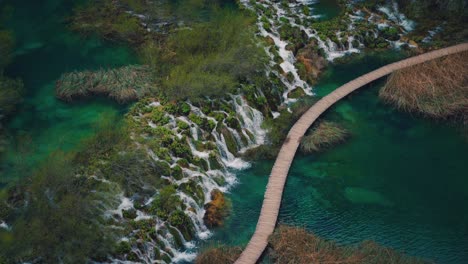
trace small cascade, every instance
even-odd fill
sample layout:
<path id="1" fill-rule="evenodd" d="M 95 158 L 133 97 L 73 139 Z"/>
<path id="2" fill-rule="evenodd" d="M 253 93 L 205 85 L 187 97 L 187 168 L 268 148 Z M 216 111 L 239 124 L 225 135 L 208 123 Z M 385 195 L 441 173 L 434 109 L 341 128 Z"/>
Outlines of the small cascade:
<path id="1" fill-rule="evenodd" d="M 400 13 L 399 9 L 398 4 L 395 0 L 391 0 L 391 4 L 385 6 L 379 7 L 379 11 L 387 15 L 388 19 L 390 20 L 401 27 L 407 32 L 414 30 L 415 26 L 415 22 L 409 19 L 402 13 Z"/>

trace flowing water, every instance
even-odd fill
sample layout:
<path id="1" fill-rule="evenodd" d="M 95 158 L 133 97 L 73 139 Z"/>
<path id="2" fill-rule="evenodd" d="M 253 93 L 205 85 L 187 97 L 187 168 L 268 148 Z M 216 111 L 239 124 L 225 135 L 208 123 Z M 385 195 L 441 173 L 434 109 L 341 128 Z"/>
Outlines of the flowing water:
<path id="1" fill-rule="evenodd" d="M 8 134 L 12 139 L 5 159 L 2 164 L 3 174 L 0 179 L 0 185 L 5 183 L 26 173 L 52 152 L 58 150 L 69 151 L 77 148 L 79 141 L 93 134 L 94 126 L 98 124 L 102 117 L 123 113 L 126 107 L 114 103 L 102 98 L 89 100 L 85 102 L 65 103 L 55 98 L 55 82 L 62 73 L 76 70 L 118 66 L 136 63 L 136 58 L 128 48 L 106 44 L 96 39 L 83 40 L 65 28 L 65 19 L 74 3 L 70 1 L 49 0 L 45 1 L 32 1 L 5 1 L 1 6 L 12 6 L 12 12 L 5 26 L 15 32 L 16 42 L 15 57 L 12 64 L 7 68 L 6 73 L 11 76 L 21 78 L 25 85 L 25 94 L 23 103 L 19 105 L 18 110 L 7 125 Z"/>
<path id="2" fill-rule="evenodd" d="M 468 207 L 463 203 L 468 197 L 468 181 L 463 177 L 465 157 L 468 153 L 467 142 L 456 129 L 444 124 L 437 124 L 395 111 L 379 102 L 376 96 L 378 85 L 358 93 L 333 108 L 327 115 L 343 124 L 354 135 L 347 143 L 318 155 L 298 156 L 291 170 L 280 214 L 280 222 L 304 226 L 321 236 L 346 244 L 369 238 L 412 254 L 431 258 L 446 263 L 460 263 L 468 257 Z M 54 83 L 62 73 L 74 70 L 119 66 L 137 63 L 135 56 L 125 47 L 108 45 L 96 39 L 83 40 L 66 29 L 64 22 L 74 1 L 53 0 L 41 1 L 1 1 L 15 10 L 6 25 L 16 32 L 17 47 L 13 64 L 8 67 L 7 74 L 24 79 L 26 91 L 25 100 L 7 126 L 12 143 L 2 167 L 0 186 L 27 172 L 55 150 L 76 150 L 81 140 L 93 134 L 94 128 L 104 116 L 124 113 L 127 108 L 102 98 L 69 104 L 57 100 L 54 95 Z M 205 243 L 221 242 L 236 245 L 246 244 L 254 230 L 273 161 L 258 161 L 245 171 L 236 171 L 239 182 L 229 195 L 232 202 L 232 213 L 223 227 L 215 230 L 213 238 Z M 357 55 L 341 66 L 331 66 L 313 91 L 319 96 L 323 96 L 346 81 L 399 58 L 393 51 L 376 55 Z M 248 145 L 262 144 L 264 135 L 258 125 L 262 119 L 260 113 L 246 106 L 244 100 L 233 98 L 234 107 L 242 116 L 242 132 L 230 131 L 241 148 L 245 147 L 240 139 L 245 138 Z M 246 167 L 243 161 L 230 155 L 222 135 L 214 134 L 226 166 L 234 168 Z M 323 19 L 334 18 L 339 12 L 334 1 L 310 2 L 315 13 L 324 14 Z M 211 182 L 204 182 L 206 196 L 215 184 Z M 196 152 L 200 158 L 206 158 L 206 153 Z M 131 205 L 131 201 L 124 197 L 122 203 Z M 253 139 L 247 135 L 246 130 L 255 134 Z M 193 137 L 199 133 L 194 125 Z M 227 180 L 235 178 L 228 175 Z M 192 216 L 199 220 L 201 216 Z M 184 200 L 192 199 L 184 196 Z"/>
<path id="3" fill-rule="evenodd" d="M 320 154 L 297 156 L 290 171 L 279 216 L 279 223 L 301 226 L 325 238 L 334 240 L 342 244 L 351 244 L 366 240 L 374 240 L 386 246 L 392 247 L 410 254 L 432 259 L 440 263 L 464 263 L 468 257 L 468 179 L 466 175 L 466 158 L 468 154 L 468 142 L 457 128 L 443 123 L 438 123 L 395 110 L 379 101 L 377 95 L 382 81 L 367 87 L 334 106 L 325 116 L 329 119 L 337 121 L 350 131 L 352 136 L 346 143 Z M 218 230 L 210 243 L 219 242 L 234 245 L 245 245 L 253 233 L 260 210 L 264 192 L 273 161 L 258 161 L 251 168 L 239 174 L 239 185 L 228 194 L 232 202 L 232 213 L 224 227 Z M 382 65 L 403 57 L 394 53 L 360 55 L 343 65 L 331 66 L 313 92 L 322 96 L 349 80 Z"/>

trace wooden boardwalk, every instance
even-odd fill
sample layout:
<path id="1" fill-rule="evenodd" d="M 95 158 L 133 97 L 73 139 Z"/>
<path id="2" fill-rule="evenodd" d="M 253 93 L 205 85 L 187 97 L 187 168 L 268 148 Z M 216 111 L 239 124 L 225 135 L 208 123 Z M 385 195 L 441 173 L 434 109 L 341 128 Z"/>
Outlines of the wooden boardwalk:
<path id="1" fill-rule="evenodd" d="M 287 137 L 278 155 L 269 178 L 259 219 L 253 236 L 245 249 L 235 264 L 253 264 L 257 262 L 267 245 L 269 236 L 273 233 L 276 224 L 281 202 L 283 192 L 289 169 L 291 165 L 302 138 L 308 129 L 320 115 L 326 111 L 331 106 L 352 92 L 364 86 L 369 83 L 395 71 L 418 64 L 448 55 L 465 51 L 468 51 L 468 43 L 464 43 L 446 48 L 433 51 L 384 66 L 351 81 L 338 88 L 312 106 L 294 125 L 289 132 Z"/>

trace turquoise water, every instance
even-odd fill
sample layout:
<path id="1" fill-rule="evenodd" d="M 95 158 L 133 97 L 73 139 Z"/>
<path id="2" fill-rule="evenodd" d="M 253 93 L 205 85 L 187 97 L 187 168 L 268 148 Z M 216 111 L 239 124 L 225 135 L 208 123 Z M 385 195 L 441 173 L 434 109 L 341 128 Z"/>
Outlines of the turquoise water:
<path id="1" fill-rule="evenodd" d="M 458 129 L 446 124 L 434 122 L 396 111 L 380 102 L 377 95 L 381 82 L 367 87 L 338 104 L 326 114 L 327 118 L 337 121 L 351 132 L 352 138 L 344 144 L 320 154 L 297 156 L 290 171 L 279 216 L 279 223 L 302 226 L 323 237 L 344 244 L 358 243 L 363 240 L 374 240 L 384 245 L 392 247 L 410 254 L 432 259 L 440 263 L 464 263 L 468 258 L 468 181 L 466 175 L 466 158 L 468 154 L 468 144 Z M 245 245 L 254 231 L 268 177 L 274 161 L 258 161 L 249 170 L 239 173 L 240 184 L 232 190 L 229 196 L 233 205 L 231 216 L 209 243 L 216 241 L 233 245 Z M 376 55 L 359 56 L 348 64 L 332 67 L 324 76 L 316 89 L 317 94 L 324 95 L 341 84 L 363 73 L 403 56 L 382 54 Z"/>
<path id="2" fill-rule="evenodd" d="M 321 20 L 327 20 L 332 19 L 336 17 L 340 14 L 341 10 L 338 0 L 320 0 L 316 2 L 310 5 L 311 9 L 312 7 L 312 12 L 314 15 L 318 14 L 322 16 L 318 19 Z"/>
<path id="3" fill-rule="evenodd" d="M 60 150 L 68 151 L 76 148 L 81 140 L 93 134 L 95 127 L 101 118 L 111 115 L 119 115 L 126 111 L 126 106 L 119 105 L 102 98 L 89 100 L 70 104 L 55 99 L 55 82 L 62 73 L 76 70 L 125 65 L 137 62 L 135 56 L 128 48 L 106 44 L 96 39 L 89 39 L 85 40 L 67 30 L 65 20 L 75 2 L 58 0 L 38 1 L 31 0 L 27 1 L 8 1 L 2 2 L 1 7 L 9 5 L 14 9 L 5 26 L 14 31 L 17 43 L 13 63 L 7 68 L 6 73 L 13 77 L 22 78 L 25 84 L 25 95 L 24 102 L 19 106 L 18 110 L 8 123 L 7 128 L 11 143 L 5 159 L 2 163 L 2 174 L 0 178 L 0 185 L 25 174 L 53 151 Z"/>

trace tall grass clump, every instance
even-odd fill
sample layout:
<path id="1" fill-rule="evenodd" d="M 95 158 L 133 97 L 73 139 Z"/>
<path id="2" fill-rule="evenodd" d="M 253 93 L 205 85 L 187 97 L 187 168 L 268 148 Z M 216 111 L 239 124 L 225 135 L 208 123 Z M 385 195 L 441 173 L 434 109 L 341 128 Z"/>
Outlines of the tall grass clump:
<path id="1" fill-rule="evenodd" d="M 313 234 L 309 233 L 303 228 L 284 226 L 279 226 L 269 240 L 270 256 L 273 263 L 284 264 L 334 263 L 350 263 L 383 264 L 408 264 L 431 263 L 415 258 L 406 256 L 392 249 L 381 246 L 373 242 L 364 242 L 358 245 L 352 246 L 339 246 L 331 241 L 327 241 Z"/>
<path id="2" fill-rule="evenodd" d="M 384 101 L 394 105 L 399 109 L 410 112 L 416 112 L 432 118 L 441 119 L 445 119 L 454 118 L 461 119 L 464 125 L 468 124 L 468 52 L 464 52 L 455 55 L 451 55 L 446 57 L 428 62 L 395 72 L 389 77 L 387 83 L 380 91 L 379 95 Z"/>
<path id="3" fill-rule="evenodd" d="M 348 131 L 343 128 L 337 124 L 333 122 L 326 121 L 322 121 L 312 129 L 311 133 L 303 138 L 300 145 L 301 150 L 306 153 L 317 152 L 321 151 L 325 149 L 341 142 L 345 141 L 349 135 Z"/>
<path id="4" fill-rule="evenodd" d="M 240 83 L 252 82 L 255 76 L 261 73 L 266 58 L 263 49 L 256 44 L 253 38 L 255 25 L 255 18 L 237 10 L 221 9 L 214 12 L 213 17 L 208 21 L 195 23 L 188 28 L 182 28 L 171 33 L 164 44 L 160 45 L 153 42 L 146 43 L 141 50 L 141 56 L 146 64 L 151 65 L 154 72 L 159 77 L 162 89 L 167 97 L 172 100 L 188 99 L 195 100 L 201 97 L 210 96 L 221 96 L 229 92 L 236 92 L 232 89 L 240 87 Z"/>
<path id="5" fill-rule="evenodd" d="M 64 100 L 70 101 L 74 98 L 79 97 L 84 97 L 95 94 L 106 95 L 115 100 L 122 103 L 137 100 L 151 93 L 154 88 L 155 81 L 151 72 L 147 66 L 132 65 L 119 68 L 106 70 L 74 72 L 63 74 L 60 79 L 56 82 L 56 93 L 58 97 Z"/>
<path id="6" fill-rule="evenodd" d="M 235 262 L 235 261 L 240 255 L 243 250 L 239 247 L 233 247 L 221 246 L 219 247 L 212 247 L 205 250 L 200 253 L 195 260 L 195 264 L 230 264 Z"/>

